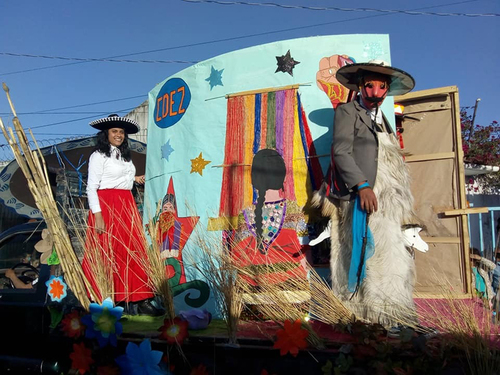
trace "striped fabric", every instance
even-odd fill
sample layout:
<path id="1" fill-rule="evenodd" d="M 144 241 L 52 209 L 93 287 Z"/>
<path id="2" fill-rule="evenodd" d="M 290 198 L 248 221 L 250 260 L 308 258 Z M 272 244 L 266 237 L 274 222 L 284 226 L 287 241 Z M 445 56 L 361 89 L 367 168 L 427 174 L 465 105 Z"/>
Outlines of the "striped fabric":
<path id="1" fill-rule="evenodd" d="M 219 217 L 233 217 L 238 216 L 242 209 L 251 206 L 257 198 L 251 183 L 251 167 L 253 156 L 261 149 L 268 148 L 277 150 L 284 159 L 287 170 L 284 186 L 285 199 L 297 202 L 300 207 L 304 206 L 314 190 L 318 189 L 322 179 L 322 173 L 318 158 L 314 157 L 316 153 L 305 114 L 302 108 L 297 88 L 292 88 L 280 91 L 229 97 L 227 107 L 226 135 L 223 178 L 222 183 Z"/>

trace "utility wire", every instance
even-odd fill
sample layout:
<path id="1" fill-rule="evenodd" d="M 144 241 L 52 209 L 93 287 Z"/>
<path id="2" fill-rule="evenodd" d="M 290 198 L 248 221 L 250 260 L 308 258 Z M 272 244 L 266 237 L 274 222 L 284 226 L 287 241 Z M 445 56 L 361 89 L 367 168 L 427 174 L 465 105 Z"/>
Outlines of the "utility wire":
<path id="1" fill-rule="evenodd" d="M 105 58 L 103 59 L 111 59 L 146 54 L 199 46 L 244 39 L 292 31 L 300 30 L 317 27 L 366 19 L 371 18 L 393 15 L 389 13 L 383 13 L 385 14 L 369 15 L 370 16 L 357 17 L 344 20 L 339 20 L 316 24 L 311 25 L 299 26 L 276 30 L 239 36 L 225 38 L 216 40 L 206 41 L 188 44 L 157 49 L 132 53 L 113 56 Z M 73 62 L 69 63 L 29 69 L 4 73 L 0 73 L 0 76 L 10 75 L 61 67 L 85 63 L 88 62 Z M 436 5 L 414 9 L 410 11 L 415 11 L 446 6 L 451 6 L 474 2 L 479 0 L 466 0 L 452 3 Z"/>
<path id="2" fill-rule="evenodd" d="M 62 107 L 57 108 L 53 109 L 42 110 L 39 112 L 47 112 L 60 110 L 76 108 L 89 106 L 102 104 L 114 102 L 127 100 L 140 98 L 144 98 L 147 96 L 145 95 L 136 95 L 138 96 L 133 96 L 124 98 L 114 99 L 109 100 L 90 103 L 77 105 Z"/>
<path id="3" fill-rule="evenodd" d="M 198 61 L 167 60 L 133 60 L 123 59 L 101 58 L 84 58 L 70 57 L 56 56 L 40 55 L 26 54 L 7 52 L 0 52 L 0 55 L 19 57 L 37 58 L 48 59 L 67 60 L 85 62 L 106 62 L 129 63 L 159 63 L 170 64 L 174 63 L 185 64 L 194 64 L 198 62 Z"/>
<path id="4" fill-rule="evenodd" d="M 97 115 L 102 113 L 102 111 L 82 111 L 60 112 L 38 112 L 34 111 L 36 112 L 17 112 L 18 117 L 19 116 L 40 115 L 76 115 L 91 114 L 95 114 Z M 8 116 L 12 114 L 11 112 L 0 112 L 0 116 Z M 145 113 L 148 111 L 136 111 L 136 113 Z"/>
<path id="5" fill-rule="evenodd" d="M 143 54 L 151 53 L 184 48 L 229 41 L 249 38 L 259 36 L 296 30 L 341 23 L 371 18 L 382 17 L 392 15 L 391 13 L 385 13 L 383 14 L 372 15 L 328 22 L 311 25 L 302 26 L 283 29 L 252 34 L 226 38 L 217 40 L 199 42 L 195 43 L 158 49 L 115 56 L 113 57 L 122 57 Z M 144 97 L 144 95 L 139 95 L 130 97 L 78 105 L 77 105 L 45 110 L 39 112 L 25 113 L 28 114 L 40 114 L 47 112 L 82 107 L 118 101 Z M 413 11 L 434 8 L 446 6 L 450 6 L 479 1 L 477 0 L 467 0 L 463 1 L 450 3 L 430 6 L 426 7 L 416 8 Z M 51 126 L 93 118 L 93 116 L 83 118 L 38 126 L 32 129 Z M 83 61 L 81 62 L 64 64 L 27 70 L 28 71 L 46 69 L 83 63 L 89 62 L 91 61 Z M 21 71 L 2 74 L 5 75 L 25 72 L 27 71 Z M 97 115 L 104 115 L 107 113 L 97 112 L 93 112 Z M 103 58 L 102 60 L 108 60 L 113 58 Z M 28 55 L 32 57 L 37 55 Z"/>
<path id="6" fill-rule="evenodd" d="M 259 3 L 239 1 L 201 0 L 180 0 L 189 3 L 204 3 L 224 5 L 243 5 L 250 6 L 275 7 L 289 9 L 300 9 L 316 11 L 332 11 L 355 12 L 373 12 L 384 13 L 399 14 L 423 16 L 460 17 L 500 17 L 500 14 L 492 13 L 481 14 L 479 13 L 447 13 L 425 12 L 402 10 L 393 10 L 370 8 L 352 8 L 330 7 L 317 7 L 298 5 L 290 5 L 274 3 Z"/>
<path id="7" fill-rule="evenodd" d="M 47 124 L 31 127 L 29 128 L 31 129 L 35 129 L 48 127 L 58 125 L 84 120 L 93 119 L 96 117 L 94 114 L 93 116 L 89 116 L 75 119 L 71 120 L 62 121 L 54 123 Z M 131 108 L 121 109 L 123 110 L 113 111 L 116 113 L 126 112 L 134 109 L 137 107 L 129 107 Z M 108 112 L 101 112 L 101 113 L 96 116 L 103 116 L 104 116 L 110 113 Z"/>

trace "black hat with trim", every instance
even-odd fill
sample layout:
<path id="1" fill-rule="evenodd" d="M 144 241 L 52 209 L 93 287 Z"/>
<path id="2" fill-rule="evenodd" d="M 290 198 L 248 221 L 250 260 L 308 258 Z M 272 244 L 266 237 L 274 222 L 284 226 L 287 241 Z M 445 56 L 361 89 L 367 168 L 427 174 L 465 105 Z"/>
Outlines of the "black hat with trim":
<path id="1" fill-rule="evenodd" d="M 107 117 L 99 119 L 92 121 L 89 125 L 94 128 L 98 130 L 105 130 L 113 128 L 120 128 L 124 130 L 128 134 L 134 134 L 139 132 L 140 128 L 137 122 L 125 117 L 121 117 L 116 114 L 112 114 Z"/>
<path id="2" fill-rule="evenodd" d="M 390 80 L 389 87 L 388 96 L 401 95 L 411 91 L 415 85 L 415 81 L 413 77 L 405 71 L 392 67 L 386 62 L 382 60 L 371 60 L 366 63 L 358 63 L 346 65 L 338 70 L 336 73 L 336 77 L 339 82 L 347 88 L 354 91 L 359 91 L 359 85 L 362 78 L 370 74 L 376 74 L 388 76 Z"/>

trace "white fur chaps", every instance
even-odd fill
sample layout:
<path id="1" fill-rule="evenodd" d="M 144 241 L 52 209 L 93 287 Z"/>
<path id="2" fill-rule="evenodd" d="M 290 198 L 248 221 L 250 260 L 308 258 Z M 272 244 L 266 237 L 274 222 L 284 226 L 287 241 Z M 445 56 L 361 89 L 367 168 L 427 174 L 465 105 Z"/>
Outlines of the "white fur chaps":
<path id="1" fill-rule="evenodd" d="M 334 293 L 343 300 L 358 317 L 389 327 L 398 323 L 411 325 L 416 323 L 416 317 L 413 296 L 415 273 L 414 260 L 405 247 L 401 226 L 413 219 L 413 199 L 410 189 L 410 177 L 399 146 L 394 138 L 385 133 L 379 133 L 379 149 L 378 168 L 374 192 L 378 200 L 378 211 L 370 215 L 369 224 L 375 243 L 374 255 L 366 261 L 366 276 L 355 295 L 351 299 L 352 293 L 347 289 L 352 245 L 352 209 L 355 201 L 335 203 L 326 199 L 324 191 L 317 192 L 312 203 L 322 209 L 323 214 L 328 214 L 331 219 L 331 249 L 330 260 L 332 288 Z"/>

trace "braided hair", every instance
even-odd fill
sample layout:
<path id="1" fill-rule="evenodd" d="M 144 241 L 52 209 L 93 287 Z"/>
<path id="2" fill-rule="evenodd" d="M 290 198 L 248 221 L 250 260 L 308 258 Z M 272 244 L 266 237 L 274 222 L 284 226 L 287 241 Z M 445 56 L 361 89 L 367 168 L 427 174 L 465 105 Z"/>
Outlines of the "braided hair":
<path id="1" fill-rule="evenodd" d="M 262 226 L 262 211 L 265 200 L 266 191 L 270 189 L 276 190 L 283 189 L 286 172 L 286 168 L 285 163 L 282 157 L 276 150 L 268 149 L 262 149 L 255 154 L 253 159 L 251 171 L 251 178 L 253 187 L 257 190 L 258 197 L 255 209 L 255 221 L 258 247 L 262 249 L 262 235 L 263 231 Z"/>

